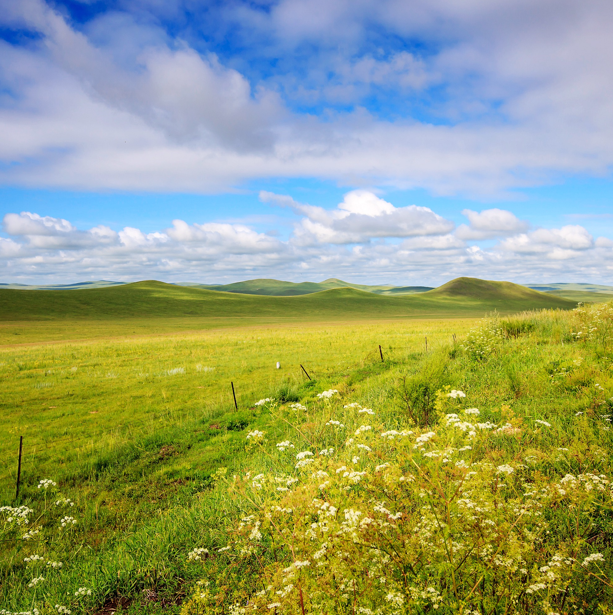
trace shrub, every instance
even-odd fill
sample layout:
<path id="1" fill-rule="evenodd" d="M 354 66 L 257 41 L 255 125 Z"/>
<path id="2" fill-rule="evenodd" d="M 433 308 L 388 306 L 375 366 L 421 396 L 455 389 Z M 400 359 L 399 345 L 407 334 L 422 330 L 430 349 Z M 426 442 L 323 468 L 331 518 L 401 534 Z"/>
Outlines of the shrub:
<path id="1" fill-rule="evenodd" d="M 445 359 L 438 356 L 429 360 L 417 374 L 401 376 L 394 393 L 397 405 L 413 425 L 426 426 L 433 424 L 436 419 L 437 413 L 436 409 L 437 393 L 444 387 L 447 364 Z"/>

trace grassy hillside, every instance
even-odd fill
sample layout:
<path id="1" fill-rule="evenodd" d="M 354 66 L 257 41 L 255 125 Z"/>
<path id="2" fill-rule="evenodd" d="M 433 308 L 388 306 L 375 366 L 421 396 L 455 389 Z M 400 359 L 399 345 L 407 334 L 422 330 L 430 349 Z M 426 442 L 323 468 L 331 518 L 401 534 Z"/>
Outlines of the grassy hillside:
<path id="1" fill-rule="evenodd" d="M 601 303 L 613 300 L 613 293 L 607 293 L 599 291 L 569 290 L 560 289 L 560 290 L 544 291 L 548 294 L 578 302 L 589 303 Z"/>
<path id="2" fill-rule="evenodd" d="M 613 601 L 613 432 L 610 421 L 613 410 L 613 306 L 595 306 L 582 310 L 532 313 L 474 324 L 451 320 L 215 331 L 192 335 L 1 349 L 0 366 L 3 385 L 0 408 L 0 506 L 27 506 L 27 510 L 0 509 L 0 608 L 12 613 L 30 611 L 99 614 L 120 611 L 134 615 L 226 615 L 239 612 L 344 615 L 351 612 L 413 615 L 590 613 L 608 615 Z M 14 501 L 18 435 L 26 436 L 20 500 Z M 234 410 L 229 381 L 237 386 L 239 411 Z M 311 381 L 299 369 L 302 361 L 311 372 Z"/>
<path id="3" fill-rule="evenodd" d="M 314 293 L 339 288 L 351 288 L 379 294 L 406 294 L 430 290 L 430 287 L 397 287 L 386 285 L 364 285 L 348 283 L 334 277 L 319 283 L 309 282 L 296 283 L 269 279 L 257 279 L 222 285 L 188 285 L 222 292 L 274 296 L 296 296 Z"/>
<path id="4" fill-rule="evenodd" d="M 350 288 L 330 290 L 297 297 L 275 297 L 237 294 L 176 286 L 154 281 L 148 281 L 100 289 L 87 289 L 79 291 L 36 291 L 0 290 L 0 319 L 5 321 L 69 319 L 115 319 L 157 317 L 259 318 L 309 320 L 357 318 L 397 318 L 417 316 L 440 317 L 481 315 L 495 309 L 507 313 L 513 311 L 543 308 L 574 308 L 573 302 L 505 282 L 491 282 L 466 278 L 460 278 L 430 292 L 400 297 L 382 296 Z"/>

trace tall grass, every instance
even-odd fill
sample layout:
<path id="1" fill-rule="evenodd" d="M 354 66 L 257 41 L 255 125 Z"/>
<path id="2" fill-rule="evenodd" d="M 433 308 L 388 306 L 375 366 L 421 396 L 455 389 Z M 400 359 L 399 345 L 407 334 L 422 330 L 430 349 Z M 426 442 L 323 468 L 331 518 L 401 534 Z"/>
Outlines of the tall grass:
<path id="1" fill-rule="evenodd" d="M 27 527 L 4 524 L 0 610 L 59 612 L 55 605 L 75 612 L 97 612 L 102 605 L 135 613 L 409 613 L 606 613 L 611 600 L 612 475 L 613 351 L 611 336 L 612 308 L 607 306 L 570 312 L 541 312 L 487 320 L 469 334 L 470 323 L 414 324 L 235 332 L 139 342 L 16 349 L 2 355 L 15 405 L 22 394 L 25 403 L 2 418 L 16 434 L 27 425 L 40 426 L 38 467 L 27 466 L 23 505 L 32 510 Z M 108 415 L 104 430 L 94 422 L 80 426 L 84 440 L 60 439 L 81 414 L 46 419 L 39 395 L 59 389 L 58 399 L 72 396 Z M 235 412 L 225 381 L 239 382 L 240 411 Z M 5 468 L 5 503 L 13 507 L 11 466 Z M 309 382 L 298 370 L 304 355 L 315 379 Z M 211 395 L 210 407 L 192 400 L 199 390 Z M 291 374 L 276 371 L 275 361 L 298 368 Z M 74 500 L 69 513 L 54 504 L 60 499 Z M 53 387 L 39 389 L 32 385 L 54 376 Z M 41 478 L 52 478 L 58 485 L 37 489 Z M 67 535 L 60 519 L 74 516 Z M 38 540 L 24 539 L 25 532 L 38 530 Z M 385 360 L 382 364 L 377 348 L 382 338 Z M 518 334 L 505 334 L 507 319 Z M 198 371 L 197 365 L 216 368 L 210 372 Z M 255 406 L 260 397 L 276 400 Z M 186 374 L 166 372 L 183 367 Z M 80 587 L 93 592 L 77 596 Z M 422 342 L 427 332 L 429 353 Z"/>

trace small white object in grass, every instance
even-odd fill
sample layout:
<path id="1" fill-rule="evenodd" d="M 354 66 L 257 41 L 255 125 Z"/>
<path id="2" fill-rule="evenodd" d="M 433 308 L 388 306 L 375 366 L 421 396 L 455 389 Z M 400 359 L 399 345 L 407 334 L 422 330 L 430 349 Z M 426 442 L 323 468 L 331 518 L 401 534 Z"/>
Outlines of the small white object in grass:
<path id="1" fill-rule="evenodd" d="M 272 398 L 265 398 L 260 400 L 253 405 L 258 406 L 262 406 L 266 404 L 274 401 L 274 399 Z"/>
<path id="2" fill-rule="evenodd" d="M 294 448 L 294 445 L 289 441 L 284 441 L 276 444 L 278 450 L 282 452 L 289 448 Z"/>
<path id="3" fill-rule="evenodd" d="M 77 522 L 75 518 L 71 516 L 64 516 L 60 521 L 61 527 L 66 528 L 64 527 L 69 527 L 75 525 Z"/>
<path id="4" fill-rule="evenodd" d="M 582 563 L 583 566 L 587 566 L 589 564 L 593 562 L 600 562 L 604 561 L 604 556 L 600 553 L 593 553 L 584 559 Z"/>
<path id="5" fill-rule="evenodd" d="M 255 430 L 253 431 L 248 433 L 247 437 L 246 435 L 247 440 L 250 440 L 255 442 L 264 440 L 265 432 L 259 431 L 260 430 Z"/>
<path id="6" fill-rule="evenodd" d="M 175 375 L 181 374 L 185 374 L 185 368 L 183 367 L 177 367 L 179 368 L 174 368 L 166 371 L 166 374 L 170 376 Z"/>
<path id="7" fill-rule="evenodd" d="M 324 391 L 316 396 L 319 398 L 322 399 L 327 399 L 331 398 L 334 394 L 338 394 L 338 390 L 332 389 L 330 390 Z"/>
<path id="8" fill-rule="evenodd" d="M 535 420 L 535 423 L 543 425 L 547 427 L 551 427 L 551 424 L 545 421 L 541 420 Z"/>
<path id="9" fill-rule="evenodd" d="M 452 390 L 451 392 L 447 394 L 447 397 L 450 397 L 455 399 L 459 397 L 462 398 L 467 396 L 464 392 L 457 390 Z"/>
<path id="10" fill-rule="evenodd" d="M 41 582 L 42 582 L 46 579 L 42 576 L 41 576 L 33 578 L 29 583 L 28 586 L 30 588 L 34 587 Z"/>
<path id="11" fill-rule="evenodd" d="M 277 362 L 276 365 L 276 369 L 280 369 L 281 367 L 281 366 L 280 362 Z"/>

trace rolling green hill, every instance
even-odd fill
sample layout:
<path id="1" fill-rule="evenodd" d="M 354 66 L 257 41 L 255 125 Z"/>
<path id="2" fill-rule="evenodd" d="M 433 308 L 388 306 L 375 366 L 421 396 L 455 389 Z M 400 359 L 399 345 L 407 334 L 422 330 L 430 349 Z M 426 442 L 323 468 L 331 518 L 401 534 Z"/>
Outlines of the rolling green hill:
<path id="1" fill-rule="evenodd" d="M 222 285 L 211 285 L 186 283 L 180 285 L 224 292 L 243 294 L 274 296 L 296 296 L 309 294 L 337 288 L 352 288 L 378 294 L 411 294 L 431 290 L 431 287 L 418 286 L 396 287 L 388 285 L 364 285 L 348 283 L 335 278 L 331 278 L 319 283 L 309 282 L 296 283 L 270 279 L 257 279 Z"/>
<path id="2" fill-rule="evenodd" d="M 276 297 L 240 294 L 177 286 L 155 281 L 147 281 L 105 288 L 54 292 L 42 291 L 0 290 L 0 320 L 5 321 L 95 320 L 194 317 L 221 319 L 245 319 L 262 318 L 276 320 L 303 320 L 308 321 L 418 317 L 457 317 L 480 316 L 489 311 L 497 310 L 502 313 L 541 308 L 555 308 L 568 309 L 576 306 L 574 302 L 506 282 L 492 282 L 469 278 L 459 278 L 432 291 L 406 296 L 383 296 L 350 288 L 338 288 L 296 297 Z"/>

